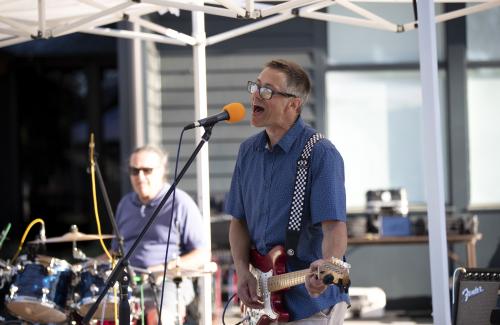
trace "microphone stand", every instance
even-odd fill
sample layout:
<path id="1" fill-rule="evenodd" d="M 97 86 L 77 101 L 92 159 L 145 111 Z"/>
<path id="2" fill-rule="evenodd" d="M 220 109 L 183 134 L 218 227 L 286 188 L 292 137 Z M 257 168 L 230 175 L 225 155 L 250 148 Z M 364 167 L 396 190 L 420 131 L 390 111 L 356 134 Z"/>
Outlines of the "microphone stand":
<path id="1" fill-rule="evenodd" d="M 129 250 L 117 263 L 106 281 L 105 285 L 101 290 L 97 299 L 90 308 L 82 321 L 83 324 L 88 324 L 96 311 L 105 294 L 117 280 L 118 276 L 122 274 L 123 270 L 128 264 L 128 260 L 137 247 L 144 236 L 154 222 L 160 211 L 194 160 L 204 144 L 209 141 L 214 124 L 204 126 L 205 132 L 202 137 L 202 138 L 186 163 L 166 193 L 137 238 L 134 242 Z M 127 324 L 130 322 L 129 318 L 122 321 L 122 313 L 120 313 L 120 324 Z M 126 278 L 126 276 L 122 276 L 122 278 Z M 161 314 L 157 316 L 161 318 Z"/>
<path id="2" fill-rule="evenodd" d="M 99 185 L 102 193 L 108 215 L 112 225 L 113 230 L 116 236 L 118 245 L 118 253 L 121 258 L 124 254 L 124 239 L 121 235 L 118 228 L 110 202 L 109 198 L 99 165 L 97 159 L 98 155 L 96 151 L 94 154 L 94 164 Z M 134 290 L 137 284 L 135 280 L 135 272 L 130 264 L 128 260 L 123 262 L 126 266 L 127 272 L 122 274 L 120 277 L 120 305 L 119 309 L 120 315 L 125 315 L 123 310 L 128 310 L 128 319 L 130 316 L 130 306 L 128 302 L 128 289 L 125 285 L 125 282 L 129 283 Z M 157 308 L 158 315 L 160 314 L 158 304 L 156 304 Z M 123 294 L 126 300 L 122 302 L 122 294 Z M 121 320 L 123 325 L 122 316 L 119 316 L 119 320 Z M 129 276 L 127 279 L 127 273 Z M 126 290 L 123 292 L 121 291 Z"/>
<path id="3" fill-rule="evenodd" d="M 94 164 L 99 186 L 101 190 L 103 197 L 108 216 L 112 226 L 114 234 L 116 235 L 118 246 L 118 253 L 121 258 L 124 254 L 124 240 L 119 231 L 110 202 L 100 169 L 97 159 L 98 155 L 97 153 L 94 153 Z M 133 288 L 136 284 L 134 278 L 134 273 L 128 262 L 123 264 L 126 264 L 127 272 L 130 276 L 130 282 Z"/>

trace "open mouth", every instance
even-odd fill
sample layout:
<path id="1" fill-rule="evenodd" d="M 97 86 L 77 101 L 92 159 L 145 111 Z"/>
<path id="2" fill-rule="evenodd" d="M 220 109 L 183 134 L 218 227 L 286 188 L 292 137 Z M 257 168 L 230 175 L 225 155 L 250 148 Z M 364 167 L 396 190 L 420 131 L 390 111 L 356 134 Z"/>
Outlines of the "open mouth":
<path id="1" fill-rule="evenodd" d="M 253 108 L 253 113 L 260 113 L 264 111 L 264 108 L 260 106 L 256 105 L 254 105 Z"/>

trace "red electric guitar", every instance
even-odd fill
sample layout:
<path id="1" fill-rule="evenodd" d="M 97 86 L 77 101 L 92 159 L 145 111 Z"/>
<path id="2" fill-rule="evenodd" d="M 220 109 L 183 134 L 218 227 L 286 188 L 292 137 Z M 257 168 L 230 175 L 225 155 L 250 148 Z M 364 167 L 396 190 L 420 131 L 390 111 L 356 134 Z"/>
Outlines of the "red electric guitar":
<path id="1" fill-rule="evenodd" d="M 250 261 L 251 265 L 250 270 L 257 280 L 257 292 L 262 297 L 264 305 L 264 309 L 253 309 L 242 305 L 242 312 L 245 319 L 244 324 L 249 325 L 267 325 L 273 322 L 287 322 L 289 319 L 289 315 L 285 308 L 282 294 L 285 289 L 304 283 L 306 275 L 310 274 L 311 270 L 307 269 L 286 273 L 285 267 L 285 263 L 287 256 L 283 246 L 276 246 L 265 256 L 261 255 L 255 250 L 250 251 Z M 349 272 L 350 265 L 338 259 L 332 258 L 332 262 L 326 263 L 319 270 L 318 275 L 325 283 L 339 285 L 344 291 L 350 286 Z"/>

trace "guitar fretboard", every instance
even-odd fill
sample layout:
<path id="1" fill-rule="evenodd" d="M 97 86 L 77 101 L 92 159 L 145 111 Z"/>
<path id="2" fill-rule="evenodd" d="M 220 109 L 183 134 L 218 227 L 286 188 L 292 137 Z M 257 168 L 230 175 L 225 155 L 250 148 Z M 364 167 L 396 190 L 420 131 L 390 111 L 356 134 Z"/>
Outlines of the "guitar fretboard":
<path id="1" fill-rule="evenodd" d="M 282 274 L 273 276 L 268 279 L 268 288 L 270 292 L 273 292 L 285 289 L 294 286 L 304 283 L 306 275 L 310 273 L 310 269 L 303 269 L 305 270 L 296 271 Z"/>
<path id="2" fill-rule="evenodd" d="M 269 278 L 267 283 L 269 292 L 273 292 L 281 290 L 295 286 L 304 283 L 306 275 L 310 273 L 310 269 L 304 269 L 302 270 L 296 271 L 273 276 Z M 337 284 L 340 278 L 348 279 L 348 274 L 344 271 L 337 265 L 329 263 L 322 266 L 321 268 L 322 270 L 334 275 L 334 283 Z"/>

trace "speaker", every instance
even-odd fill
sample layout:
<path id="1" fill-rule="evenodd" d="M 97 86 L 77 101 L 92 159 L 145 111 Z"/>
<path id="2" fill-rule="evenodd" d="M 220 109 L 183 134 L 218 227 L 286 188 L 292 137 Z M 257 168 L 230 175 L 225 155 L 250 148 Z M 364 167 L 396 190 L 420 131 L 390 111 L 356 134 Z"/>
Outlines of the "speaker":
<path id="1" fill-rule="evenodd" d="M 454 274 L 453 311 L 454 325 L 485 325 L 500 324 L 497 316 L 500 308 L 500 298 L 499 294 L 500 286 L 500 269 L 458 268 Z M 455 276 L 458 272 L 458 277 Z"/>

